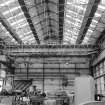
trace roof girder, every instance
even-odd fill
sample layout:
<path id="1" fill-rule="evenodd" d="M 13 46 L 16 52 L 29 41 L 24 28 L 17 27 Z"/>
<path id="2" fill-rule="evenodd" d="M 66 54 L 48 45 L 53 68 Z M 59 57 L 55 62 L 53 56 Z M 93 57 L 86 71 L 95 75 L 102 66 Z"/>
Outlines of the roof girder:
<path id="1" fill-rule="evenodd" d="M 48 19 L 54 21 L 58 23 L 59 21 L 56 20 L 50 17 L 51 18 L 44 18 L 43 20 L 36 24 L 36 25 L 41 23 L 42 22 L 46 21 Z M 60 23 L 61 23 L 61 22 L 60 21 Z"/>
<path id="2" fill-rule="evenodd" d="M 90 25 L 96 11 L 99 3 L 100 3 L 100 0 L 89 0 L 85 14 L 83 20 L 81 27 L 79 32 L 78 37 L 76 41 L 77 44 L 81 44 L 83 40 Z M 90 17 L 91 17 L 91 18 L 90 19 Z"/>
<path id="3" fill-rule="evenodd" d="M 59 0 L 59 23 L 60 21 L 59 26 L 59 42 L 61 44 L 63 40 L 63 29 L 60 28 L 61 27 L 63 27 L 64 21 L 64 8 L 65 10 L 64 5 L 65 7 L 64 3 L 65 5 L 65 0 Z M 60 23 L 61 23 L 62 24 L 60 24 Z"/>
<path id="4" fill-rule="evenodd" d="M 19 37 L 15 30 L 11 27 L 9 23 L 2 14 L 1 12 L 0 15 L 0 21 L 2 24 L 11 35 L 19 44 L 22 44 L 22 41 Z"/>
<path id="5" fill-rule="evenodd" d="M 52 27 L 52 29 L 50 29 L 56 33 L 58 31 L 55 27 L 54 25 L 47 25 L 46 27 L 42 27 L 41 30 L 43 30 L 45 32 L 44 30 L 48 27 Z M 43 34 L 45 34 L 44 32 Z M 39 31 L 40 31 L 40 30 L 39 29 Z M 47 32 L 46 31 L 46 33 L 47 33 Z"/>
<path id="6" fill-rule="evenodd" d="M 24 0 L 18 0 L 18 1 L 20 5 L 22 10 L 23 10 L 24 14 L 26 17 L 28 24 L 29 22 L 30 29 L 31 29 L 34 36 L 38 44 L 40 44 L 40 41 L 36 32 L 36 29 L 35 29 L 32 21 L 27 8 L 25 5 L 25 4 Z"/>
<path id="7" fill-rule="evenodd" d="M 35 4 L 37 6 L 41 4 L 45 3 L 45 0 L 44 1 L 42 0 L 43 1 Z M 48 1 L 48 2 L 53 4 L 56 5 L 58 5 L 56 3 L 52 1 Z M 46 2 L 47 2 L 47 1 L 46 0 Z"/>

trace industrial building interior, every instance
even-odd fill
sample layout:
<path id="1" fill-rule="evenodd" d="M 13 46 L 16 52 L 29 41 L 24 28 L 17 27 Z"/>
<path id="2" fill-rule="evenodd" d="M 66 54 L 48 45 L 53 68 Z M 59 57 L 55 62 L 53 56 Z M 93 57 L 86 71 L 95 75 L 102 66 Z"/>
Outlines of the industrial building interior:
<path id="1" fill-rule="evenodd" d="M 105 105 L 105 42 L 105 0 L 0 0 L 0 105 Z"/>

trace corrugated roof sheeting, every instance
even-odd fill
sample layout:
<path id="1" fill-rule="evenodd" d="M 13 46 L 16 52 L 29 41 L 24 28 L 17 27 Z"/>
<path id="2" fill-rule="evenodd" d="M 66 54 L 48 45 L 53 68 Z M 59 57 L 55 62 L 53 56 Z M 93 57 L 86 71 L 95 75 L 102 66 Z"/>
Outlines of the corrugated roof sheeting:
<path id="1" fill-rule="evenodd" d="M 15 44 L 19 44 L 19 41 L 20 40 L 23 42 L 21 43 L 28 44 L 26 43 L 32 44 L 30 43 L 39 44 L 65 44 L 76 44 L 76 40 L 77 40 L 80 29 L 81 26 L 83 21 L 84 15 L 86 11 L 89 0 L 63 0 L 62 2 L 59 0 L 22 0 L 24 3 L 24 5 L 20 5 L 20 4 L 19 0 L 0 0 L 0 11 L 3 15 L 6 21 L 8 21 L 9 24 L 11 28 L 10 31 L 11 31 L 13 27 L 13 31 L 17 33 L 15 34 L 18 38 L 19 40 L 18 40 L 14 37 L 11 34 L 2 24 L 3 23 L 0 24 L 1 28 L 0 34 L 0 38 L 3 38 L 7 42 Z M 105 18 L 104 14 L 105 9 L 105 5 L 104 0 L 101 0 L 100 4 L 99 4 L 97 9 L 85 36 L 81 44 L 94 44 L 103 31 L 105 26 L 104 24 Z M 24 6 L 27 10 L 28 11 L 24 11 Z M 28 17 L 25 16 L 28 14 Z M 31 20 L 31 24 L 30 22 Z"/>
<path id="2" fill-rule="evenodd" d="M 9 23 L 11 27 L 15 30 L 19 37 L 21 39 L 23 43 L 27 43 L 29 40 L 31 44 L 31 41 L 34 41 L 35 44 L 35 41 L 33 35 L 28 33 L 30 32 L 31 33 L 31 31 L 29 25 L 27 23 L 26 17 L 24 15 L 23 11 L 21 10 L 21 6 L 19 4 L 18 0 L 1 0 L 0 6 L 1 8 L 0 7 L 1 12 L 6 19 Z M 30 39 L 26 36 L 31 36 L 31 38 Z"/>
<path id="3" fill-rule="evenodd" d="M 95 44 L 96 40 L 98 40 L 98 39 L 101 34 L 101 31 L 102 33 L 105 27 L 105 23 L 104 25 L 105 19 L 104 21 L 105 15 L 104 17 L 105 13 L 105 4 L 102 0 L 98 6 L 97 11 L 96 11 L 91 23 L 89 28 L 83 41 L 82 44 Z"/>
<path id="4" fill-rule="evenodd" d="M 88 2 L 88 0 L 67 0 L 66 3 L 65 10 L 65 14 L 64 29 L 64 40 L 65 44 L 71 43 L 69 44 L 75 44 L 77 39 L 78 35 L 82 22 L 86 9 Z M 78 31 L 75 31 L 76 30 Z"/>

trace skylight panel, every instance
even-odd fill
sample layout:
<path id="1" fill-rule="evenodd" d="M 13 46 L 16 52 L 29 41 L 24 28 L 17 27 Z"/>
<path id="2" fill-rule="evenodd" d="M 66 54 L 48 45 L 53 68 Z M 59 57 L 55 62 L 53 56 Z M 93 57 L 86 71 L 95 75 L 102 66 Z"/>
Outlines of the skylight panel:
<path id="1" fill-rule="evenodd" d="M 69 39 L 70 40 L 72 36 L 72 34 L 70 35 L 66 35 L 65 39 Z"/>
<path id="2" fill-rule="evenodd" d="M 81 9 L 86 9 L 83 7 L 87 5 L 88 1 L 88 0 L 87 1 L 87 2 L 81 3 L 80 0 L 78 0 L 78 2 L 74 0 L 73 1 L 73 2 L 68 0 L 67 5 L 72 5 L 76 7 L 79 7 Z"/>
<path id="3" fill-rule="evenodd" d="M 84 42 L 88 42 L 88 41 L 90 37 L 93 32 L 93 30 L 88 29 L 88 30 L 83 41 Z"/>
<path id="4" fill-rule="evenodd" d="M 33 40 L 29 42 L 32 44 L 34 44 L 37 43 Z"/>
<path id="5" fill-rule="evenodd" d="M 28 23 L 26 19 L 26 17 L 25 17 L 20 5 L 19 4 L 18 0 L 7 0 L 9 1 L 5 0 L 2 0 L 2 4 L 5 8 L 5 9 L 2 14 L 4 15 L 4 16 L 16 32 L 21 40 L 24 40 L 21 38 L 25 38 L 22 36 L 27 36 L 27 35 L 34 39 L 35 41 L 34 35 L 33 35 Z M 27 39 L 28 41 L 28 38 Z"/>
<path id="6" fill-rule="evenodd" d="M 75 44 L 76 40 L 72 38 L 71 39 L 71 43 L 74 44 Z"/>
<path id="7" fill-rule="evenodd" d="M 24 41 L 24 38 L 28 37 L 32 37 L 34 39 L 31 33 L 29 34 L 25 34 L 21 37 Z"/>
<path id="8" fill-rule="evenodd" d="M 92 20 L 92 24 L 94 22 L 96 24 L 99 22 L 93 18 Z"/>
<path id="9" fill-rule="evenodd" d="M 101 33 L 104 29 L 105 25 L 101 23 L 98 23 L 97 27 L 96 25 L 96 30 L 100 31 Z"/>
<path id="10" fill-rule="evenodd" d="M 71 32 L 73 34 L 77 35 L 79 33 L 74 32 L 76 31 L 70 31 L 72 30 L 68 31 L 64 34 L 69 34 Z"/>
<path id="11" fill-rule="evenodd" d="M 25 0 L 26 5 L 29 7 L 33 7 L 34 6 L 34 2 L 36 1 L 32 0 Z"/>
<path id="12" fill-rule="evenodd" d="M 70 21 L 67 22 L 65 21 L 66 24 L 65 25 L 66 28 L 70 28 L 73 27 L 71 28 L 76 28 L 77 26 L 78 30 L 80 28 L 80 24 L 74 23 Z M 66 26 L 67 26 L 68 27 L 66 27 Z"/>
<path id="13" fill-rule="evenodd" d="M 6 15 L 9 14 L 9 13 L 17 10 L 21 8 L 20 6 L 14 8 L 7 10 L 9 11 L 6 11 L 2 14 Z"/>
<path id="14" fill-rule="evenodd" d="M 86 41 L 88 41 L 91 35 L 92 34 L 87 33 L 86 37 L 83 39 Z"/>
<path id="15" fill-rule="evenodd" d="M 31 28 L 27 26 L 27 27 L 22 28 L 22 29 L 25 34 L 31 31 L 30 29 Z"/>
<path id="16" fill-rule="evenodd" d="M 105 8 L 105 6 L 101 5 L 98 6 L 99 9 L 104 10 Z"/>
<path id="17" fill-rule="evenodd" d="M 89 37 L 85 37 L 84 41 L 82 42 L 88 42 L 89 41 Z"/>
<path id="18" fill-rule="evenodd" d="M 89 39 L 86 40 L 85 38 L 83 42 L 81 43 L 83 44 L 88 44 L 88 41 Z"/>
<path id="19" fill-rule="evenodd" d="M 7 20 L 9 21 L 20 16 L 24 15 L 23 11 L 22 13 L 21 11 L 20 13 L 14 16 L 9 17 Z"/>
<path id="20" fill-rule="evenodd" d="M 92 33 L 94 31 L 89 29 L 88 28 L 89 33 Z"/>
<path id="21" fill-rule="evenodd" d="M 28 32 L 24 34 L 27 35 L 33 32 L 31 31 Z"/>
<path id="22" fill-rule="evenodd" d="M 32 38 L 27 38 L 23 40 L 24 43 L 28 43 L 26 42 L 31 43 L 31 41 L 35 41 L 34 42 L 36 41 Z M 28 40 L 27 41 L 27 39 L 28 39 Z"/>
<path id="23" fill-rule="evenodd" d="M 31 41 L 34 41 L 35 42 L 34 38 L 30 39 L 32 38 L 25 38 L 21 40 L 25 43 L 29 42 L 27 43 L 31 43 Z"/>
<path id="24" fill-rule="evenodd" d="M 101 15 L 101 14 L 96 12 L 95 15 L 96 17 L 100 17 Z"/>
<path id="25" fill-rule="evenodd" d="M 16 20 L 20 20 L 20 19 L 24 18 L 24 13 L 22 12 L 20 12 L 19 15 L 16 15 L 14 16 Z"/>
<path id="26" fill-rule="evenodd" d="M 63 39 L 69 39 L 70 40 L 72 36 L 67 36 Z"/>
<path id="27" fill-rule="evenodd" d="M 29 39 L 35 39 L 31 37 L 33 36 L 28 35 L 26 36 L 22 39 L 23 41 Z"/>
<path id="28" fill-rule="evenodd" d="M 85 11 L 84 9 L 76 8 L 72 9 L 69 5 L 69 9 L 68 7 L 67 12 L 70 12 L 74 14 L 83 15 Z"/>
<path id="29" fill-rule="evenodd" d="M 35 44 L 35 41 L 31 40 L 33 41 L 25 41 L 24 44 Z"/>
<path id="30" fill-rule="evenodd" d="M 34 38 L 30 38 L 29 41 L 34 41 Z"/>
<path id="31" fill-rule="evenodd" d="M 16 28 L 19 29 L 17 28 L 22 28 L 28 25 L 28 23 L 25 23 L 25 24 L 17 26 Z"/>
<path id="32" fill-rule="evenodd" d="M 64 42 L 68 41 L 68 38 L 65 37 L 64 40 Z M 70 37 L 69 41 L 71 39 Z"/>
<path id="33" fill-rule="evenodd" d="M 0 28 L 0 33 L 2 33 L 1 36 L 3 33 L 4 38 L 9 37 L 7 38 L 11 39 L 11 41 L 15 43 L 16 41 L 10 34 L 2 24 L 0 22 L 0 26 L 1 30 Z"/>
<path id="34" fill-rule="evenodd" d="M 0 0 L 3 1 L 7 1 L 3 3 L 0 3 L 0 7 L 2 7 L 6 5 L 8 5 L 18 0 Z"/>
<path id="35" fill-rule="evenodd" d="M 70 21 L 70 19 L 74 20 L 73 19 L 75 20 L 76 18 L 76 21 L 81 22 L 83 21 L 80 19 L 79 20 L 79 16 L 74 16 L 74 18 L 71 14 L 67 14 L 66 17 L 67 15 L 66 20 Z M 81 15 L 80 18 L 82 18 Z"/>
<path id="36" fill-rule="evenodd" d="M 76 40 L 78 36 L 79 30 L 82 24 L 82 22 L 86 9 L 88 2 L 88 0 L 74 0 L 70 1 L 72 0 L 67 0 L 67 3 L 65 7 L 65 12 L 64 27 L 64 37 L 66 37 L 67 33 L 70 34 L 68 33 L 72 33 L 72 37 L 73 39 L 72 40 L 68 39 L 70 41 L 76 42 Z M 72 31 L 68 31 L 68 29 L 70 30 Z M 71 43 L 73 43 L 71 42 L 69 42 Z M 71 28 L 72 27 L 74 28 Z"/>
<path id="37" fill-rule="evenodd" d="M 102 32 L 104 28 L 104 25 L 99 23 L 98 24 L 100 17 L 101 19 L 103 11 L 105 11 L 105 5 L 104 7 L 105 3 L 103 6 L 102 2 L 101 0 L 101 2 L 98 6 L 97 11 L 96 11 L 91 23 L 89 28 L 85 36 L 87 38 L 84 38 L 83 43 L 86 42 L 84 43 L 88 42 L 86 43 L 90 42 L 89 39 L 90 41 L 93 35 L 95 35 L 92 33 L 96 30 L 97 30 Z M 94 30 L 91 30 L 91 33 L 90 30 L 90 29 L 93 25 Z M 99 11 L 100 10 L 102 11 Z M 87 40 L 86 41 L 86 39 L 87 39 Z"/>
<path id="38" fill-rule="evenodd" d="M 25 21 L 26 24 L 26 19 L 24 18 L 21 19 L 15 22 L 11 23 L 12 26 L 16 24 L 18 24 L 24 21 Z"/>
<path id="39" fill-rule="evenodd" d="M 22 26 L 27 23 L 26 19 L 23 20 L 23 21 L 17 24 L 12 25 L 14 28 L 15 26 L 17 30 L 18 25 L 19 27 Z"/>
<path id="40" fill-rule="evenodd" d="M 94 29 L 96 27 L 94 26 L 96 25 L 92 24 L 89 26 Z"/>

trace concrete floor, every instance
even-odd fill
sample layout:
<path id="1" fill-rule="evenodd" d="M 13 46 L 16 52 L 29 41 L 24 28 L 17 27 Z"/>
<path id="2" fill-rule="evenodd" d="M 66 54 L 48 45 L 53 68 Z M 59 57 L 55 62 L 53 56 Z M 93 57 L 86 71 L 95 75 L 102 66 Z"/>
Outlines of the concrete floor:
<path id="1" fill-rule="evenodd" d="M 9 96 L 6 96 L 2 98 L 1 101 L 0 105 L 12 105 L 12 103 L 13 97 Z"/>

